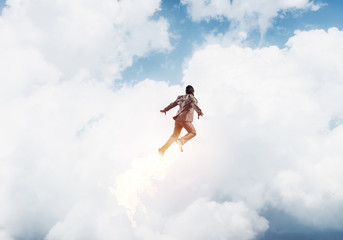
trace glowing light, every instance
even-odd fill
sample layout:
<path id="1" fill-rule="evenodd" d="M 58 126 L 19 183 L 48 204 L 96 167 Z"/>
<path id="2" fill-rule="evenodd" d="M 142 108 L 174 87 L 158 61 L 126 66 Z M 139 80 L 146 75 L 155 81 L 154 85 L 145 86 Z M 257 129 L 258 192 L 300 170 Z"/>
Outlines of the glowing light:
<path id="1" fill-rule="evenodd" d="M 115 195 L 116 198 L 119 205 L 125 207 L 127 210 L 127 214 L 130 221 L 131 221 L 132 227 L 136 227 L 136 223 L 134 219 L 137 209 L 138 209 L 147 215 L 147 210 L 144 204 L 141 200 L 140 197 L 143 193 L 147 193 L 150 197 L 153 197 L 157 190 L 153 185 L 153 181 L 160 180 L 164 179 L 167 173 L 169 167 L 173 161 L 164 157 L 163 161 L 160 161 L 160 157 L 157 153 L 151 155 L 140 158 L 135 159 L 132 161 L 131 168 L 127 170 L 122 174 L 117 176 L 115 180 L 115 184 L 114 188 L 110 188 L 111 193 Z"/>

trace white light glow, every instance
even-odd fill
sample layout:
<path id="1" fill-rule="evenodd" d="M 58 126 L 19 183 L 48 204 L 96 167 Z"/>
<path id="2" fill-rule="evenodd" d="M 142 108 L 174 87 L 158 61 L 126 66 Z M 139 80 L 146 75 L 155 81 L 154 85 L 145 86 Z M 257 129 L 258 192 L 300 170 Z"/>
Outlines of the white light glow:
<path id="1" fill-rule="evenodd" d="M 116 198 L 119 205 L 125 207 L 127 210 L 127 214 L 130 221 L 131 221 L 132 227 L 136 227 L 136 223 L 134 217 L 137 209 L 147 214 L 147 210 L 144 204 L 140 198 L 141 194 L 147 194 L 152 198 L 158 189 L 154 185 L 154 181 L 160 181 L 164 179 L 167 173 L 168 169 L 173 162 L 172 158 L 167 156 L 160 160 L 160 156 L 156 153 L 157 154 L 150 154 L 143 157 L 137 158 L 132 161 L 131 168 L 127 170 L 123 173 L 117 176 L 115 180 L 115 186 L 110 188 L 111 193 L 115 195 Z"/>

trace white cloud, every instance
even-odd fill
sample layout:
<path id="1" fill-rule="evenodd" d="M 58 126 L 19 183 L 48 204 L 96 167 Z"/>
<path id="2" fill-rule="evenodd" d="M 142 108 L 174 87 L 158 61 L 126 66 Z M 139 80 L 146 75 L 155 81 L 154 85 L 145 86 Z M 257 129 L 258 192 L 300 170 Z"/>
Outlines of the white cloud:
<path id="1" fill-rule="evenodd" d="M 98 218 L 102 210 L 96 211 L 100 201 L 93 195 L 97 188 L 109 198 L 108 187 L 113 183 L 111 177 L 127 167 L 133 155 L 148 146 L 124 147 L 143 137 L 136 125 L 129 126 L 130 119 L 120 117 L 124 114 L 132 119 L 138 116 L 148 118 L 147 112 L 143 112 L 139 105 L 131 106 L 127 98 L 132 99 L 141 94 L 146 100 L 151 99 L 146 89 L 166 88 L 166 84 L 158 84 L 147 81 L 136 86 L 134 91 L 128 86 L 116 92 L 110 89 L 108 83 L 119 77 L 122 70 L 131 64 L 133 57 L 145 56 L 151 51 L 165 51 L 170 48 L 168 28 L 166 19 L 151 16 L 159 9 L 160 1 L 104 1 L 17 1 L 6 1 L 7 6 L 3 11 L 0 20 L 0 63 L 1 67 L 0 104 L 3 114 L 0 122 L 1 136 L 0 207 L 1 211 L 0 224 L 1 237 L 10 239 L 24 237 L 28 239 L 41 238 L 51 230 L 49 237 L 60 236 L 60 230 L 64 231 L 66 238 L 73 236 L 79 237 L 86 225 L 81 224 L 79 231 L 71 229 L 69 224 L 84 220 L 82 213 L 84 199 L 91 201 L 89 212 Z M 114 209 L 117 205 L 112 195 L 109 200 L 113 203 L 105 210 Z M 154 120 L 145 125 L 152 125 L 158 129 L 158 125 Z M 94 235 L 103 240 L 103 235 Z M 91 220 L 84 222 L 91 224 Z M 127 219 L 127 226 L 131 228 Z"/>
<path id="2" fill-rule="evenodd" d="M 236 203 L 230 202 L 225 202 L 221 204 L 216 202 L 209 202 L 204 199 L 199 199 L 193 203 L 183 212 L 171 218 L 166 227 L 166 235 L 170 237 L 170 239 L 220 239 L 235 239 L 240 240 L 249 239 L 253 239 L 261 232 L 268 230 L 268 222 L 257 214 L 246 207 L 244 203 L 240 202 Z"/>
<path id="3" fill-rule="evenodd" d="M 6 230 L 8 235 L 14 238 L 23 236 L 34 239 L 48 233 L 52 240 L 62 234 L 67 240 L 73 237 L 81 239 L 89 225 L 94 226 L 94 218 L 105 223 L 88 230 L 98 239 L 102 239 L 101 228 L 110 229 L 112 224 L 123 221 L 130 230 L 124 229 L 123 237 L 131 230 L 131 225 L 123 209 L 119 209 L 115 197 L 107 190 L 114 182 L 115 176 L 129 168 L 132 159 L 137 155 L 156 151 L 155 147 L 162 141 L 159 132 L 166 127 L 167 122 L 158 121 L 160 114 L 158 110 L 168 91 L 169 98 L 177 92 L 166 84 L 149 81 L 142 82 L 133 88 L 125 87 L 115 92 L 107 87 L 106 83 L 99 83 L 84 79 L 84 81 L 70 81 L 41 87 L 28 97 L 18 98 L 7 106 L 2 103 L 4 116 L 1 120 L 1 141 L 6 148 L 1 155 L 1 196 L 0 207 L 1 211 L 0 226 Z M 137 123 L 137 119 L 151 119 L 142 125 Z M 118 236 L 115 230 L 106 232 L 110 236 Z M 84 219 L 87 215 L 92 219 Z M 147 105 L 143 110 L 142 104 Z M 119 220 L 113 216 L 118 216 Z M 151 95 L 152 90 L 155 94 Z"/>
<path id="4" fill-rule="evenodd" d="M 334 27 L 327 31 L 319 30 L 298 32 L 288 41 L 288 48 L 282 49 L 271 47 L 259 49 L 242 48 L 235 46 L 224 48 L 218 45 L 212 45 L 195 53 L 184 72 L 184 83 L 194 85 L 207 117 L 201 125 L 204 136 L 199 141 L 207 141 L 207 154 L 198 158 L 196 162 L 203 167 L 194 171 L 203 173 L 210 169 L 208 180 L 214 185 L 208 188 L 218 189 L 217 198 L 227 198 L 245 202 L 254 209 L 259 209 L 265 206 L 272 205 L 299 219 L 302 223 L 321 228 L 329 227 L 342 229 L 341 219 L 337 213 L 341 213 L 343 192 L 338 188 L 342 183 L 342 178 L 336 169 L 340 169 L 342 152 L 339 139 L 342 135 L 341 125 L 333 129 L 328 128 L 330 121 L 343 115 L 342 109 L 343 73 L 340 67 L 343 52 L 338 43 L 343 41 L 343 33 Z"/>
<path id="5" fill-rule="evenodd" d="M 197 137 L 188 143 L 182 154 L 171 148 L 165 159 L 173 159 L 166 172 L 154 169 L 154 174 L 163 173 L 164 179 L 135 170 L 150 169 L 143 163 L 154 161 L 154 153 L 173 130 L 171 112 L 165 117 L 158 111 L 183 92 L 183 88 L 147 79 L 135 85 L 112 90 L 104 79 L 119 76 L 122 69 L 130 64 L 133 56 L 141 56 L 154 49 L 164 50 L 169 48 L 166 20 L 151 20 L 150 16 L 159 8 L 159 0 L 140 5 L 140 1 L 98 2 L 77 2 L 9 1 L 10 8 L 5 10 L 0 20 L 1 44 L 0 66 L 2 75 L 0 105 L 2 112 L 0 120 L 0 237 L 6 239 L 83 239 L 87 237 L 95 239 L 117 238 L 122 239 L 188 239 L 196 233 L 199 237 L 236 237 L 240 239 L 252 239 L 267 229 L 267 221 L 260 215 L 261 210 L 270 206 L 280 209 L 297 218 L 300 222 L 320 228 L 332 228 L 341 229 L 342 203 L 341 147 L 342 125 L 329 130 L 329 120 L 343 118 L 342 75 L 341 64 L 343 33 L 337 29 L 297 32 L 284 49 L 273 47 L 258 49 L 212 45 L 196 52 L 189 62 L 184 72 L 184 84 L 193 84 L 205 117 L 194 122 L 198 133 Z M 116 183 L 116 178 L 132 172 L 139 177 L 148 176 L 128 194 L 147 208 L 147 215 L 137 210 L 134 216 L 138 228 L 132 228 L 125 209 L 108 189 Z M 149 29 L 154 38 L 143 37 L 144 29 Z M 39 8 L 47 9 L 44 16 Z M 142 40 L 142 46 L 134 40 Z"/>
<path id="6" fill-rule="evenodd" d="M 61 74 L 63 79 L 71 78 L 84 69 L 90 72 L 90 76 L 110 82 L 119 77 L 121 71 L 132 64 L 132 60 L 134 56 L 142 57 L 152 50 L 163 51 L 170 49 L 167 21 L 163 18 L 152 19 L 153 14 L 159 10 L 160 0 L 143 1 L 116 1 L 104 0 L 99 2 L 89 1 L 45 1 L 37 0 L 31 1 L 11 0 L 6 2 L 9 7 L 4 9 L 0 22 L 1 36 L 1 51 L 5 50 L 6 55 L 2 55 L 6 61 L 19 61 L 13 58 L 18 57 L 18 51 L 26 54 L 28 59 L 33 59 L 33 65 L 37 57 L 45 60 L 48 64 L 52 64 Z M 12 74 L 13 70 L 9 69 L 5 76 Z M 27 63 L 27 58 L 22 60 Z M 26 82 L 31 81 L 26 78 Z"/>
<path id="7" fill-rule="evenodd" d="M 182 0 L 181 3 L 187 6 L 187 10 L 193 21 L 200 21 L 214 19 L 225 19 L 230 21 L 230 28 L 224 35 L 208 36 L 208 42 L 218 41 L 219 38 L 224 42 L 237 43 L 246 39 L 241 37 L 245 35 L 256 28 L 261 32 L 262 36 L 272 25 L 273 19 L 278 16 L 282 16 L 286 12 L 290 12 L 298 10 L 309 10 L 316 11 L 322 6 L 319 4 L 315 4 L 309 0 L 296 0 L 292 1 L 282 0 L 265 0 L 261 1 L 247 0 L 236 0 L 232 1 L 224 0 Z"/>

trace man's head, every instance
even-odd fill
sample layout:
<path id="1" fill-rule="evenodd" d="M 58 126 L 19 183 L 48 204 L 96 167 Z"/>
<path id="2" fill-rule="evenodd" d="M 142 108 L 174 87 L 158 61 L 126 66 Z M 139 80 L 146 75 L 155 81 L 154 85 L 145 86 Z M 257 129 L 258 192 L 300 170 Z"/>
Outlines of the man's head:
<path id="1" fill-rule="evenodd" d="M 189 84 L 186 88 L 186 94 L 192 94 L 194 97 L 194 88 L 190 85 Z"/>

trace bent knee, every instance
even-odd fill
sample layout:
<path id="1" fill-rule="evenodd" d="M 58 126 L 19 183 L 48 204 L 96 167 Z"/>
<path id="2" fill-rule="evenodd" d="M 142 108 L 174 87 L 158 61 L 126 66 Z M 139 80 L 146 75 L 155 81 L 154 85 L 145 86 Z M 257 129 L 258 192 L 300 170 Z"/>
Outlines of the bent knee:
<path id="1" fill-rule="evenodd" d="M 178 139 L 178 136 L 173 134 L 173 136 L 172 134 L 170 138 L 175 140 Z"/>

